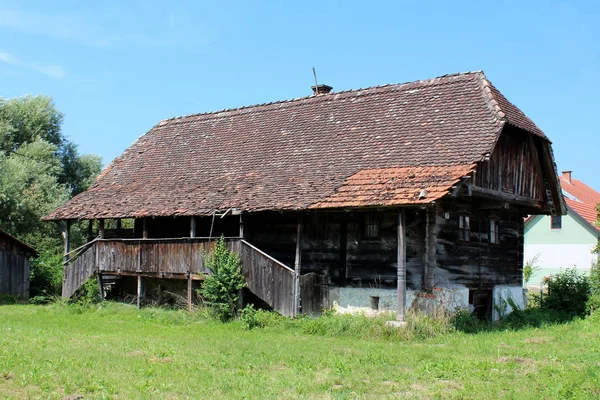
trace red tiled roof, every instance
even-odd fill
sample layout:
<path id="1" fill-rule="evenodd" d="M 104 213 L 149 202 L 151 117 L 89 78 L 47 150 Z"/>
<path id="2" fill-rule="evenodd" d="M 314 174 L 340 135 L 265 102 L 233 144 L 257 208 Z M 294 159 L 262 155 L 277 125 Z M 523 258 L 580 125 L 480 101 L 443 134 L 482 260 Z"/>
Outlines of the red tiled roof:
<path id="1" fill-rule="evenodd" d="M 546 139 L 539 128 L 495 89 L 481 71 L 440 77 L 435 79 L 326 94 L 279 102 L 163 120 L 135 142 L 106 168 L 89 190 L 79 195 L 47 216 L 46 220 L 182 215 L 205 215 L 217 210 L 236 208 L 246 211 L 285 210 L 360 205 L 402 204 L 429 201 L 448 193 L 453 183 L 492 149 L 506 122 Z M 414 197 L 424 187 L 429 193 L 425 200 Z M 422 167 L 446 167 L 448 174 L 440 175 L 441 168 L 426 169 Z M 415 179 L 404 179 L 411 175 L 409 167 L 414 167 Z"/>
<path id="2" fill-rule="evenodd" d="M 564 197 L 568 207 L 579 215 L 593 226 L 597 227 L 598 213 L 596 208 L 599 203 L 600 205 L 600 194 L 580 181 L 572 178 L 570 182 L 561 175 L 559 180 L 563 191 L 571 196 Z M 571 197 L 576 199 L 569 198 Z"/>

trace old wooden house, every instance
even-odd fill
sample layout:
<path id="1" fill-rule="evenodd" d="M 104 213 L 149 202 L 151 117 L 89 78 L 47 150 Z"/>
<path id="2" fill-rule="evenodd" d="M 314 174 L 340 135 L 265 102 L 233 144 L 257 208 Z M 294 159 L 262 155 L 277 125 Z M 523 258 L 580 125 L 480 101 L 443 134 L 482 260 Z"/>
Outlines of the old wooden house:
<path id="1" fill-rule="evenodd" d="M 565 214 L 565 205 L 559 187 L 550 141 L 540 129 L 490 83 L 482 71 L 444 76 L 428 80 L 338 92 L 325 85 L 313 86 L 314 94 L 303 98 L 163 120 L 135 142 L 103 171 L 91 188 L 52 212 L 45 220 L 63 222 L 67 239 L 69 221 L 88 220 L 98 238 L 67 262 L 63 295 L 68 297 L 95 271 L 102 277 L 130 277 L 131 289 L 141 297 L 144 280 L 182 279 L 190 288 L 208 272 L 202 264 L 202 249 L 210 249 L 210 239 L 224 234 L 231 249 L 240 255 L 250 292 L 285 315 L 316 312 L 326 307 L 351 308 L 398 309 L 401 315 L 409 306 L 470 306 L 482 314 L 490 311 L 494 292 L 497 288 L 521 289 L 523 258 L 523 216 L 533 214 Z M 120 219 L 134 219 L 133 228 L 121 229 Z M 113 230 L 106 229 L 105 220 L 111 220 Z"/>
<path id="2" fill-rule="evenodd" d="M 29 258 L 33 256 L 37 256 L 37 251 L 23 242 L 0 229 L 0 295 L 5 295 L 14 296 L 23 299 L 29 299 L 29 277 L 30 273 L 29 262 Z"/>

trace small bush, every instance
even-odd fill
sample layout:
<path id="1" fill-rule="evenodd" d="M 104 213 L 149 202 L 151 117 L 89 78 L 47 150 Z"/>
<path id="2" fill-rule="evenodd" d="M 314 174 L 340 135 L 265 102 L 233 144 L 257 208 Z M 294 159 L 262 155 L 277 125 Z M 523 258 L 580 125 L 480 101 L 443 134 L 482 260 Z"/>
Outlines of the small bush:
<path id="1" fill-rule="evenodd" d="M 80 305 L 85 306 L 95 304 L 99 302 L 99 293 L 100 295 L 98 284 L 97 277 L 94 275 L 89 278 L 86 281 L 82 286 L 77 292 L 74 297 L 75 302 Z"/>
<path id="2" fill-rule="evenodd" d="M 205 264 L 211 273 L 204 282 L 200 290 L 200 294 L 205 301 L 211 308 L 217 317 L 223 322 L 231 320 L 235 315 L 239 300 L 240 292 L 245 285 L 245 281 L 241 272 L 240 261 L 237 255 L 228 250 L 223 237 L 217 240 L 214 251 L 204 259 Z"/>
<path id="3" fill-rule="evenodd" d="M 524 266 L 523 267 L 523 274 L 524 286 L 526 286 L 529 282 L 534 273 L 538 272 L 540 269 L 539 265 L 538 267 L 539 254 L 536 254 L 534 257 L 526 261 Z"/>
<path id="4" fill-rule="evenodd" d="M 240 319 L 245 327 L 246 329 L 250 330 L 260 326 L 260 323 L 257 317 L 257 311 L 252 304 L 251 304 L 240 310 Z"/>
<path id="5" fill-rule="evenodd" d="M 547 283 L 548 293 L 544 298 L 542 306 L 545 308 L 564 312 L 578 316 L 584 316 L 586 312 L 586 304 L 591 292 L 590 281 L 588 277 L 579 273 L 576 269 L 567 269 L 549 277 Z"/>
<path id="6" fill-rule="evenodd" d="M 477 333 L 489 329 L 489 323 L 478 318 L 467 310 L 461 310 L 454 314 L 451 320 L 452 324 L 456 330 L 465 333 Z"/>
<path id="7" fill-rule="evenodd" d="M 586 304 L 586 313 L 591 314 L 589 315 L 596 313 L 600 310 L 600 294 L 592 294 L 589 298 Z"/>

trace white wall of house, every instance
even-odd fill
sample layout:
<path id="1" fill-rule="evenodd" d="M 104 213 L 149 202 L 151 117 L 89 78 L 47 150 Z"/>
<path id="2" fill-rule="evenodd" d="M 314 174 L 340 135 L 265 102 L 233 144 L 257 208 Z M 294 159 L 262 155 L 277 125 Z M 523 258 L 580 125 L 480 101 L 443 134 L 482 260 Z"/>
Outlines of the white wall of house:
<path id="1" fill-rule="evenodd" d="M 577 215 L 570 213 L 562 217 L 562 229 L 551 229 L 551 218 L 547 216 L 535 216 L 525 224 L 524 249 L 524 263 L 532 260 L 537 256 L 536 264 L 539 268 L 527 285 L 539 285 L 540 281 L 544 277 L 555 273 L 562 269 L 574 267 L 587 273 L 593 264 L 597 263 L 597 255 L 592 252 L 598 242 L 599 233 L 591 227 Z"/>

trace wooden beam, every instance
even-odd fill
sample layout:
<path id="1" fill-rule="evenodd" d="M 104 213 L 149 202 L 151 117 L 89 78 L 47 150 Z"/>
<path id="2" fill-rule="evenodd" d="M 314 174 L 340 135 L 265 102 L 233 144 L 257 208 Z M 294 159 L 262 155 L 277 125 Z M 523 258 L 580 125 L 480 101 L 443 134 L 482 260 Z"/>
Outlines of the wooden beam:
<path id="1" fill-rule="evenodd" d="M 188 312 L 192 312 L 192 283 L 191 274 L 188 270 L 187 277 L 187 304 Z"/>
<path id="2" fill-rule="evenodd" d="M 104 299 L 104 291 L 102 275 L 99 270 L 97 273 L 97 279 L 99 291 L 99 300 L 101 303 Z"/>
<path id="3" fill-rule="evenodd" d="M 244 237 L 244 226 L 242 213 L 240 213 L 239 216 L 239 237 L 243 239 Z"/>
<path id="4" fill-rule="evenodd" d="M 340 255 L 339 278 L 341 285 L 345 284 L 347 276 L 347 213 L 343 212 L 341 217 L 340 228 Z"/>
<path id="5" fill-rule="evenodd" d="M 425 243 L 424 265 L 423 284 L 423 289 L 427 291 L 432 290 L 435 284 L 436 252 L 436 241 L 437 237 L 436 230 L 436 205 L 432 204 L 426 208 Z"/>
<path id="6" fill-rule="evenodd" d="M 87 241 L 91 241 L 93 237 L 93 220 L 89 220 L 88 223 Z"/>
<path id="7" fill-rule="evenodd" d="M 191 238 L 195 238 L 196 236 L 196 227 L 197 225 L 196 218 L 195 216 L 191 216 L 190 221 L 190 236 Z"/>
<path id="8" fill-rule="evenodd" d="M 67 263 L 69 258 L 68 255 L 70 251 L 70 232 L 71 222 L 70 220 L 66 220 L 62 225 L 64 244 L 64 262 Z"/>
<path id="9" fill-rule="evenodd" d="M 143 227 L 143 232 L 142 237 L 145 239 L 149 238 L 148 237 L 148 224 L 147 219 L 146 217 L 142 219 Z"/>
<path id="10" fill-rule="evenodd" d="M 105 221 L 104 219 L 100 219 L 99 222 L 99 228 L 98 235 L 100 238 L 104 238 L 105 236 Z"/>
<path id="11" fill-rule="evenodd" d="M 140 309 L 141 309 L 142 290 L 143 290 L 142 285 L 142 277 L 143 276 L 139 275 L 137 277 L 137 308 Z"/>
<path id="12" fill-rule="evenodd" d="M 478 187 L 479 186 L 472 186 L 472 195 L 478 197 L 500 201 L 529 207 L 537 209 L 543 209 L 543 202 L 538 200 L 531 199 L 526 197 L 514 194 L 502 192 L 496 190 Z"/>
<path id="13" fill-rule="evenodd" d="M 295 315 L 299 315 L 300 311 L 300 284 L 301 262 L 301 248 L 302 226 L 302 215 L 299 213 L 297 227 L 296 245 L 295 262 L 294 266 L 295 276 L 295 289 L 294 293 Z"/>
<path id="14" fill-rule="evenodd" d="M 398 216 L 397 229 L 397 234 L 398 238 L 397 243 L 397 320 L 401 322 L 405 322 L 406 300 L 406 257 L 405 224 L 405 210 L 401 209 Z"/>
<path id="15" fill-rule="evenodd" d="M 169 279 L 188 280 L 186 273 L 160 272 L 143 272 L 121 271 L 114 271 L 102 270 L 103 275 L 128 276 L 132 276 L 136 277 L 138 276 L 151 278 L 164 279 Z M 200 281 L 205 280 L 206 276 L 202 274 L 190 274 L 190 279 Z"/>

